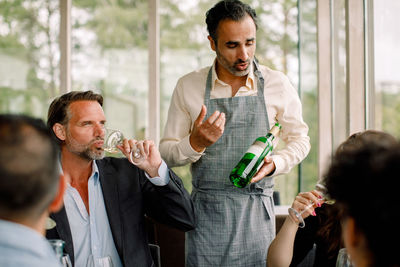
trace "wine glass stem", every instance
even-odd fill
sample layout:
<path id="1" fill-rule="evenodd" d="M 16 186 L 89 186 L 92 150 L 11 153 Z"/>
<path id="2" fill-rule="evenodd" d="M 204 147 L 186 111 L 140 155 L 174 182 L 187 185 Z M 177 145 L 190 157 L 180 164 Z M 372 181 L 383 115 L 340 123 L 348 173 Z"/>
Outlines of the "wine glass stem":
<path id="1" fill-rule="evenodd" d="M 300 212 L 299 211 L 299 216 L 302 216 L 303 213 L 314 206 L 314 202 L 312 202 L 312 203 L 308 205 L 305 209 Z"/>

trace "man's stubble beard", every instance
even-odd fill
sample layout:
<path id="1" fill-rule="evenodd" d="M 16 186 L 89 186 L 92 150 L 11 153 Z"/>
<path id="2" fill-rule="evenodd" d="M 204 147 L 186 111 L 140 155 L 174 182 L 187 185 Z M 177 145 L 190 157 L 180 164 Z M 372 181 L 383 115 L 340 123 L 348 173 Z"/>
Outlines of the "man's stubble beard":
<path id="1" fill-rule="evenodd" d="M 105 153 L 103 149 L 94 148 L 90 149 L 94 141 L 98 141 L 99 139 L 103 140 L 101 138 L 97 138 L 97 139 L 91 141 L 89 144 L 85 145 L 80 144 L 70 136 L 69 135 L 70 142 L 71 143 L 66 145 L 68 150 L 72 153 L 73 153 L 86 160 L 99 160 L 103 158 L 104 158 Z"/>
<path id="2" fill-rule="evenodd" d="M 216 52 L 217 58 L 218 63 L 229 72 L 233 75 L 238 77 L 242 77 L 247 75 L 249 74 L 251 61 L 250 59 L 246 61 L 239 62 L 235 62 L 233 66 L 231 66 L 230 67 L 229 63 L 224 56 L 223 57 L 217 48 Z M 244 70 L 237 70 L 234 66 L 237 63 L 248 63 L 248 65 L 246 69 Z"/>
<path id="3" fill-rule="evenodd" d="M 95 149 L 95 151 L 94 151 L 89 148 L 87 148 L 87 149 L 80 153 L 80 156 L 86 159 L 93 160 L 99 160 L 103 158 L 104 158 L 105 155 L 104 150 L 100 149 Z"/>

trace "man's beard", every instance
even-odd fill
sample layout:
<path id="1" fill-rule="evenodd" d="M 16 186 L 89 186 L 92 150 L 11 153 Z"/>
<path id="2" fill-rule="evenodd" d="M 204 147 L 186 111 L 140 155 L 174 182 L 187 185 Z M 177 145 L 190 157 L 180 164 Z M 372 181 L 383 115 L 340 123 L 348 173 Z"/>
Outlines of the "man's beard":
<path id="1" fill-rule="evenodd" d="M 81 157 L 88 160 L 99 160 L 103 158 L 105 154 L 103 149 L 99 149 L 95 148 L 94 150 L 91 150 L 90 147 L 81 152 L 76 153 Z"/>
<path id="2" fill-rule="evenodd" d="M 68 150 L 73 153 L 84 159 L 89 160 L 99 160 L 103 158 L 104 158 L 105 153 L 103 149 L 102 148 L 98 148 L 92 147 L 92 146 L 94 142 L 100 140 L 104 140 L 101 138 L 97 138 L 89 142 L 89 144 L 80 144 L 76 142 L 73 138 L 70 138 L 70 144 L 67 145 Z"/>
<path id="3" fill-rule="evenodd" d="M 232 65 L 234 66 L 230 66 L 229 63 L 224 56 L 222 56 L 220 52 L 217 50 L 216 52 L 218 61 L 222 66 L 223 67 L 231 73 L 232 75 L 240 77 L 246 76 L 249 72 L 250 71 L 250 67 L 251 59 L 249 59 L 245 61 L 239 59 Z M 248 64 L 246 69 L 244 70 L 237 70 L 235 66 L 242 63 L 246 63 Z"/>

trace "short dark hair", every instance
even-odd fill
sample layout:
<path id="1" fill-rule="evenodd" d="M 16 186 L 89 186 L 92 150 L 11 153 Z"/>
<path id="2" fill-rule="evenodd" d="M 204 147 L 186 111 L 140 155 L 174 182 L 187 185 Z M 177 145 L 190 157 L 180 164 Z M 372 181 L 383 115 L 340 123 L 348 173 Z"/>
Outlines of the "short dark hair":
<path id="1" fill-rule="evenodd" d="M 0 217 L 7 220 L 26 218 L 36 219 L 46 210 L 56 194 L 58 188 L 60 171 L 58 166 L 59 156 L 59 149 L 57 145 L 54 141 L 50 132 L 43 120 L 34 118 L 24 115 L 0 114 Z"/>
<path id="2" fill-rule="evenodd" d="M 63 125 L 66 125 L 70 118 L 69 119 L 68 109 L 70 104 L 76 101 L 97 101 L 102 107 L 103 103 L 103 97 L 99 94 L 93 92 L 89 90 L 90 91 L 72 91 L 68 93 L 62 95 L 54 99 L 50 105 L 48 112 L 47 121 L 47 125 L 53 134 L 53 136 L 60 144 L 61 142 L 55 135 L 52 129 L 55 123 L 59 123 Z"/>
<path id="3" fill-rule="evenodd" d="M 400 259 L 398 255 L 399 246 L 393 244 L 389 241 L 394 238 L 400 238 L 400 230 L 398 226 L 400 219 L 400 215 L 398 211 L 398 193 L 400 186 L 400 181 L 399 177 L 400 169 L 400 146 L 398 142 L 393 143 L 392 141 L 386 142 L 370 136 L 357 145 L 349 147 L 337 152 L 333 159 L 325 178 L 325 182 L 329 196 L 335 200 L 343 212 L 343 218 L 350 217 L 354 219 L 357 229 L 366 236 L 368 248 L 372 257 L 370 266 L 396 266 L 400 264 Z"/>
<path id="4" fill-rule="evenodd" d="M 217 42 L 217 29 L 220 21 L 227 19 L 235 21 L 239 21 L 248 15 L 253 19 L 257 30 L 258 26 L 257 21 L 257 16 L 255 10 L 248 5 L 238 0 L 222 0 L 213 6 L 211 9 L 207 11 L 206 15 L 206 19 L 207 29 L 210 35 L 215 42 Z"/>
<path id="5" fill-rule="evenodd" d="M 370 142 L 379 143 L 380 146 L 389 147 L 393 145 L 397 144 L 397 139 L 392 135 L 388 133 L 382 131 L 374 130 L 366 130 L 361 132 L 357 132 L 351 135 L 341 144 L 337 147 L 336 153 L 340 153 L 344 150 L 355 150 L 359 148 L 369 144 Z"/>

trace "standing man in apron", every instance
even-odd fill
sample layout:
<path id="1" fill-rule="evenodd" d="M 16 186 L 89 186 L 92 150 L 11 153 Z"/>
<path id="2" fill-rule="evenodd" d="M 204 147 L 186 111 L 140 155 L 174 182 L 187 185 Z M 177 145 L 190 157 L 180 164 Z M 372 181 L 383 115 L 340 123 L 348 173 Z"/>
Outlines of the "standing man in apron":
<path id="1" fill-rule="evenodd" d="M 200 267 L 266 266 L 266 256 L 269 245 L 275 235 L 275 219 L 272 196 L 273 188 L 273 176 L 287 172 L 306 157 L 310 148 L 307 125 L 303 122 L 301 104 L 297 92 L 282 73 L 258 65 L 255 59 L 257 19 L 255 12 L 252 8 L 238 0 L 225 0 L 218 3 L 207 12 L 206 20 L 211 48 L 216 52 L 216 59 L 213 65 L 186 75 L 179 79 L 173 94 L 164 135 L 160 143 L 160 151 L 163 158 L 170 166 L 179 166 L 192 163 L 193 190 L 192 194 L 196 215 L 196 229 L 187 233 L 187 266 Z M 277 121 L 282 125 L 281 137 L 286 144 L 285 148 L 266 158 L 263 166 L 255 176 L 250 185 L 242 189 L 234 187 L 229 178 L 230 172 L 247 149 L 257 137 L 265 135 Z"/>

